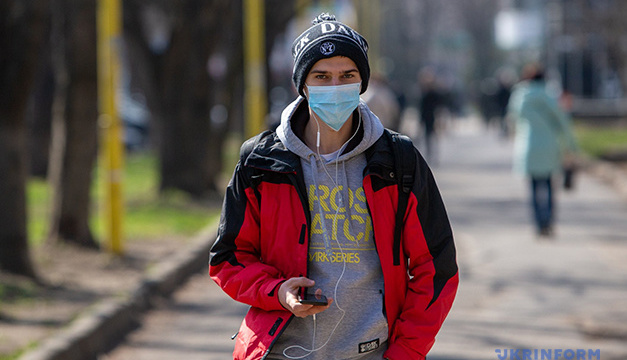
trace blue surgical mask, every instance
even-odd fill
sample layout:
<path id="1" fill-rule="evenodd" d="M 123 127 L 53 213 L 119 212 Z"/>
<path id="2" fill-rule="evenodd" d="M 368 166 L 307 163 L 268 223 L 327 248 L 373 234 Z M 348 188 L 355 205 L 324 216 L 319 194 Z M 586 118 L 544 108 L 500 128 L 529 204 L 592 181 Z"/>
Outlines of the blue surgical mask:
<path id="1" fill-rule="evenodd" d="M 351 114 L 359 104 L 360 96 L 361 83 L 353 83 L 353 84 L 330 86 L 307 86 L 308 98 L 309 107 L 317 114 L 319 118 L 336 131 L 339 131 Z"/>

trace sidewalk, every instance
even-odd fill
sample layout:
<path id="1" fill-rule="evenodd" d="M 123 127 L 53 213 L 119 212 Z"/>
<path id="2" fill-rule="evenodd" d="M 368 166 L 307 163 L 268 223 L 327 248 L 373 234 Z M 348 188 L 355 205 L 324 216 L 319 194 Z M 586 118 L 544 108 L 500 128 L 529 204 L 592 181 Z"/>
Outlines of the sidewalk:
<path id="1" fill-rule="evenodd" d="M 439 142 L 440 158 L 434 172 L 447 206 L 456 237 L 461 282 L 457 299 L 429 357 L 433 360 L 475 360 L 498 359 L 496 350 L 525 349 L 599 350 L 602 360 L 627 359 L 627 206 L 627 202 L 612 189 L 586 174 L 580 174 L 574 193 L 558 192 L 558 220 L 556 237 L 549 241 L 538 240 L 532 230 L 525 180 L 514 177 L 510 169 L 511 143 L 499 140 L 496 134 L 487 134 L 469 120 L 455 124 Z M 234 343 L 230 338 L 237 330 L 246 307 L 231 300 L 203 273 L 195 276 L 172 297 L 144 318 L 142 328 L 128 336 L 125 342 L 99 360 L 161 360 L 183 358 L 187 360 L 229 359 Z"/>
<path id="2" fill-rule="evenodd" d="M 496 349 L 600 349 L 602 359 L 627 359 L 627 353 L 627 222 L 627 202 L 612 189 L 586 174 L 580 174 L 574 192 L 559 192 L 557 202 L 558 219 L 555 238 L 548 241 L 538 240 L 532 230 L 527 185 L 524 179 L 516 178 L 511 171 L 511 143 L 499 140 L 495 134 L 490 136 L 471 124 L 463 124 L 441 142 L 442 165 L 434 170 L 447 205 L 456 236 L 460 269 L 460 287 L 456 302 L 431 353 L 433 360 L 458 359 L 497 359 Z M 607 338 L 592 338 L 602 334 Z"/>

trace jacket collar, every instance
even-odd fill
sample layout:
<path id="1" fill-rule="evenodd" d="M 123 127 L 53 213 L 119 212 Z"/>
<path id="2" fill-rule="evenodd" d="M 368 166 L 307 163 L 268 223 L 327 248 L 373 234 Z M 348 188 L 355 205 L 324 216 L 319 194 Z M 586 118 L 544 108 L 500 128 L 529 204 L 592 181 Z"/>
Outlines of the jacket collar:
<path id="1" fill-rule="evenodd" d="M 284 173 L 296 173 L 300 171 L 300 157 L 287 149 L 284 144 L 280 141 L 276 132 L 266 131 L 258 135 L 251 151 L 244 161 L 244 166 L 270 171 Z M 367 165 L 364 171 L 364 175 L 372 174 L 377 175 L 383 178 L 392 180 L 389 174 L 394 168 L 394 161 L 391 149 L 387 136 L 381 136 L 372 146 L 365 151 L 367 161 Z"/>
<path id="2" fill-rule="evenodd" d="M 275 132 L 266 131 L 258 136 L 251 152 L 247 157 L 244 163 L 244 166 L 265 170 L 284 173 L 294 173 L 300 168 L 300 160 L 298 156 L 287 149 L 279 139 Z"/>

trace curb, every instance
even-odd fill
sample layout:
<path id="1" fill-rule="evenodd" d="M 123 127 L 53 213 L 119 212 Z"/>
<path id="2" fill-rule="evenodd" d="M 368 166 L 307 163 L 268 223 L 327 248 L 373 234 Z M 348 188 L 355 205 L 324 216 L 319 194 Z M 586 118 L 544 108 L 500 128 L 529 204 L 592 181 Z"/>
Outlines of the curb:
<path id="1" fill-rule="evenodd" d="M 160 263 L 144 277 L 130 294 L 123 299 L 118 298 L 102 300 L 60 332 L 45 340 L 36 348 L 22 355 L 18 360 L 97 360 L 99 355 L 115 346 L 124 336 L 140 325 L 141 315 L 151 308 L 156 299 L 170 295 L 192 275 L 207 267 L 210 249 L 214 241 L 217 230 L 217 223 L 208 226 L 199 232 L 194 238 L 190 246 L 176 253 L 171 257 Z"/>

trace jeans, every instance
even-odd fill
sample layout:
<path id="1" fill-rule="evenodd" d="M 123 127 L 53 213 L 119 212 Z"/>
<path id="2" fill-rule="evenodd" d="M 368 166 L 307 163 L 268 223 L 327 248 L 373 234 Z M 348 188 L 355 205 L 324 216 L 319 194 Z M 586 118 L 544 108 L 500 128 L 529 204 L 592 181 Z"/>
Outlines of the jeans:
<path id="1" fill-rule="evenodd" d="M 531 177 L 531 200 L 536 226 L 538 231 L 550 230 L 553 222 L 553 193 L 551 177 L 547 176 L 545 177 Z"/>

